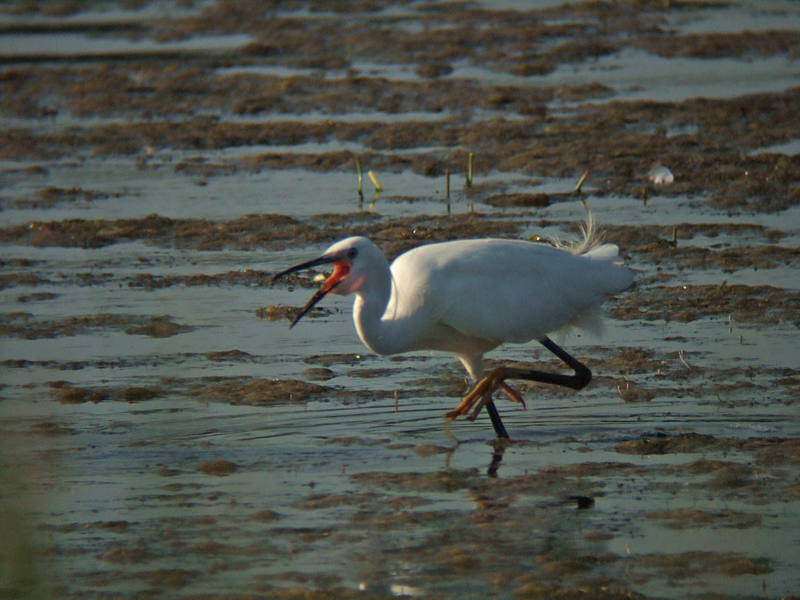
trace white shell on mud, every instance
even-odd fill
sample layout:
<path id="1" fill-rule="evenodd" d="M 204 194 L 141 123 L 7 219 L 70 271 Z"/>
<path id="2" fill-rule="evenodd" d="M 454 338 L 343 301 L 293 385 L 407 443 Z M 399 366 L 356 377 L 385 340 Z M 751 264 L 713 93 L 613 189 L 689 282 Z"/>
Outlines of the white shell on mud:
<path id="1" fill-rule="evenodd" d="M 671 184 L 674 180 L 674 175 L 668 168 L 662 165 L 654 165 L 648 173 L 648 179 L 655 184 Z"/>

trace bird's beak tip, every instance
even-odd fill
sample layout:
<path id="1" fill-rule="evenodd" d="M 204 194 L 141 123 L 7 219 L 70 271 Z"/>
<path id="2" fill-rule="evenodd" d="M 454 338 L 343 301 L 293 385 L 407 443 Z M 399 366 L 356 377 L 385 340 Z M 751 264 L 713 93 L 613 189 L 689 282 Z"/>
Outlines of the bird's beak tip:
<path id="1" fill-rule="evenodd" d="M 323 264 L 329 264 L 334 263 L 337 265 L 333 275 L 327 278 L 322 286 L 311 298 L 305 306 L 301 308 L 290 324 L 289 329 L 290 330 L 326 295 L 330 292 L 337 283 L 347 275 L 349 268 L 344 269 L 338 259 L 332 256 L 323 256 L 319 258 L 299 265 L 287 270 L 276 274 L 270 280 L 270 286 L 278 279 L 291 273 Z"/>

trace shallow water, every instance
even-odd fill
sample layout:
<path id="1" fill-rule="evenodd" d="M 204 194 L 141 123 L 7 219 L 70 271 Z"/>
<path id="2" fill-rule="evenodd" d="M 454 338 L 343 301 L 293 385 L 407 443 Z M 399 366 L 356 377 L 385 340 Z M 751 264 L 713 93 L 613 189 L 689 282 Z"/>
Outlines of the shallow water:
<path id="1" fill-rule="evenodd" d="M 558 169 L 517 168 L 493 146 L 495 130 L 530 116 L 465 98 L 462 108 L 370 110 L 335 95 L 314 110 L 237 113 L 209 83 L 220 79 L 243 86 L 236 76 L 279 78 L 287 102 L 300 98 L 296 76 L 336 82 L 353 75 L 375 81 L 428 84 L 412 60 L 355 50 L 348 68 L 307 66 L 319 56 L 233 53 L 217 59 L 214 38 L 242 46 L 256 36 L 249 21 L 222 20 L 214 31 L 189 22 L 203 11 L 175 12 L 170 34 L 189 36 L 172 43 L 151 9 L 105 13 L 105 19 L 139 23 L 147 51 L 165 46 L 198 65 L 182 88 L 157 96 L 184 75 L 173 57 L 130 58 L 131 42 L 97 30 L 98 12 L 66 16 L 16 15 L 36 33 L 0 32 L 6 144 L 0 165 L 2 314 L 0 413 L 1 591 L 9 597 L 134 598 L 308 597 L 599 598 L 788 597 L 800 588 L 800 420 L 798 414 L 800 216 L 794 182 L 744 191 L 723 186 L 760 176 L 760 155 L 778 180 L 796 166 L 797 125 L 787 116 L 782 137 L 765 130 L 756 140 L 741 134 L 772 118 L 797 81 L 796 47 L 771 55 L 667 58 L 628 45 L 603 56 L 559 63 L 549 74 L 522 77 L 486 62 L 479 44 L 425 93 L 441 94 L 465 81 L 492 94 L 590 84 L 608 86 L 607 96 L 572 99 L 554 92 L 530 138 L 566 152 Z M 569 335 L 562 345 L 595 373 L 592 385 L 578 393 L 522 384 L 527 410 L 500 400 L 498 405 L 513 442 L 497 445 L 488 420 L 443 422 L 468 388 L 462 366 L 451 357 L 431 353 L 388 358 L 371 355 L 353 332 L 349 301 L 332 297 L 296 327 L 257 316 L 263 307 L 301 306 L 312 292 L 305 280 L 269 287 L 270 274 L 316 255 L 338 237 L 365 232 L 394 253 L 424 241 L 481 235 L 573 237 L 588 208 L 637 274 L 637 287 L 609 304 L 605 336 Z M 198 115 L 224 125 L 341 123 L 366 127 L 363 136 L 342 129 L 324 138 L 249 144 L 224 131 L 212 140 L 164 139 L 144 129 L 110 148 L 96 139 L 100 128 L 129 124 L 192 123 Z M 650 21 L 675 34 L 779 29 L 800 32 L 796 2 L 644 12 L 641 31 L 631 25 L 630 39 L 646 38 Z M 345 17 L 342 24 L 365 36 L 378 26 L 415 33 L 441 25 L 414 3 Z M 125 68 L 122 60 L 139 62 L 114 106 L 76 104 L 76 91 L 50 70 L 75 69 L 67 78 L 99 95 L 90 78 L 95 70 Z M 641 99 L 664 102 L 665 123 L 608 118 L 608 137 L 559 135 L 564 127 L 619 102 L 619 116 L 642 110 Z M 393 144 L 368 128 L 380 122 L 458 128 L 454 138 Z M 593 157 L 639 152 L 635 135 L 658 138 L 685 142 L 685 154 L 642 154 L 632 170 Z M 546 23 L 595 23 L 600 39 L 606 17 L 543 2 Z M 66 34 L 55 25 L 66 21 L 88 46 L 47 65 L 40 54 Z M 731 124 L 713 111 L 752 92 L 767 95 L 741 100 L 744 117 L 725 144 L 703 144 Z M 541 347 L 506 347 L 489 358 L 557 365 Z M 364 156 L 363 198 L 358 196 L 354 161 L 325 168 L 323 158 L 341 151 Z M 648 167 L 661 159 L 676 175 L 676 184 L 659 187 L 645 181 Z M 546 194 L 547 204 L 496 208 L 491 197 Z M 464 165 L 448 162 L 476 148 L 475 188 L 464 189 Z M 433 157 L 452 166 L 450 199 L 437 161 L 427 172 L 411 160 Z M 302 7 L 289 15 L 312 25 L 341 18 Z M 755 203 L 776 190 L 782 194 L 777 210 Z M 286 221 L 247 222 L 247 214 L 292 217 Z M 572 193 L 584 167 L 593 164 L 582 193 Z M 267 153 L 282 157 L 286 168 L 256 162 Z M 718 106 L 680 104 L 699 97 L 718 98 Z M 48 94 L 13 87 L 28 77 Z M 384 190 L 377 197 L 366 171 L 373 169 Z M 610 147 L 620 131 L 632 141 Z M 454 24 L 470 14 L 445 12 Z M 56 137 L 74 133 L 92 142 Z M 39 144 L 22 145 L 23 132 Z"/>

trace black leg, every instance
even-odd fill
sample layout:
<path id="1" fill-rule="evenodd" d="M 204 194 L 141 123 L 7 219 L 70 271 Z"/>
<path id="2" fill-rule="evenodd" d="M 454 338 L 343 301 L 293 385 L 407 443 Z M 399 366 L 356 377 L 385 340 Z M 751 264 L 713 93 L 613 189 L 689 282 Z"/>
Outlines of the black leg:
<path id="1" fill-rule="evenodd" d="M 540 342 L 545 347 L 557 356 L 574 371 L 574 375 L 567 375 L 515 367 L 503 366 L 494 369 L 476 385 L 474 389 L 462 401 L 456 409 L 446 414 L 444 418 L 451 420 L 467 414 L 477 402 L 477 406 L 467 418 L 473 422 L 484 405 L 489 414 L 498 439 L 510 439 L 491 398 L 491 394 L 507 379 L 519 379 L 566 387 L 576 390 L 581 390 L 591 381 L 592 375 L 591 371 L 548 338 L 544 337 Z"/>
<path id="2" fill-rule="evenodd" d="M 574 375 L 567 375 L 513 367 L 498 367 L 495 371 L 499 376 L 496 380 L 498 384 L 507 379 L 519 379 L 567 387 L 576 390 L 582 389 L 591 381 L 592 375 L 590 370 L 545 336 L 540 343 L 556 355 L 574 371 Z"/>
<path id="3" fill-rule="evenodd" d="M 566 375 L 540 371 L 505 367 L 498 367 L 503 376 L 500 381 L 507 379 L 520 379 L 567 387 L 576 390 L 582 389 L 591 381 L 592 375 L 591 371 L 547 337 L 539 341 L 546 348 L 552 352 L 574 370 L 574 375 Z M 485 405 L 498 439 L 510 439 L 502 422 L 494 402 L 490 401 Z"/>
<path id="4" fill-rule="evenodd" d="M 547 337 L 545 337 L 539 342 L 546 348 L 552 352 L 570 367 L 574 370 L 574 375 L 570 376 L 530 371 L 542 378 L 534 378 L 531 380 L 568 387 L 577 390 L 584 388 L 591 381 L 592 375 L 591 371 L 584 365 L 578 361 Z"/>
<path id="5" fill-rule="evenodd" d="M 489 415 L 498 439 L 510 439 L 502 422 L 501 418 L 493 401 L 490 400 L 486 405 L 486 409 Z"/>

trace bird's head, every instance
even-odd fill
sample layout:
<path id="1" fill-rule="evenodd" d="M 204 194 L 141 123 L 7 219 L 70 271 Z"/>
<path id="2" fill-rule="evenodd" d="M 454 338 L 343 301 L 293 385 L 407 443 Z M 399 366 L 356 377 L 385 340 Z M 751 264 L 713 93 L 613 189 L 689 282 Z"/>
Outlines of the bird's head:
<path id="1" fill-rule="evenodd" d="M 380 250 L 366 238 L 360 237 L 350 237 L 335 244 L 319 257 L 300 264 L 278 273 L 272 277 L 271 283 L 286 275 L 318 266 L 331 264 L 335 267 L 333 272 L 292 321 L 290 329 L 323 298 L 330 293 L 346 296 L 357 292 L 362 286 L 369 267 L 378 259 L 385 260 Z"/>

